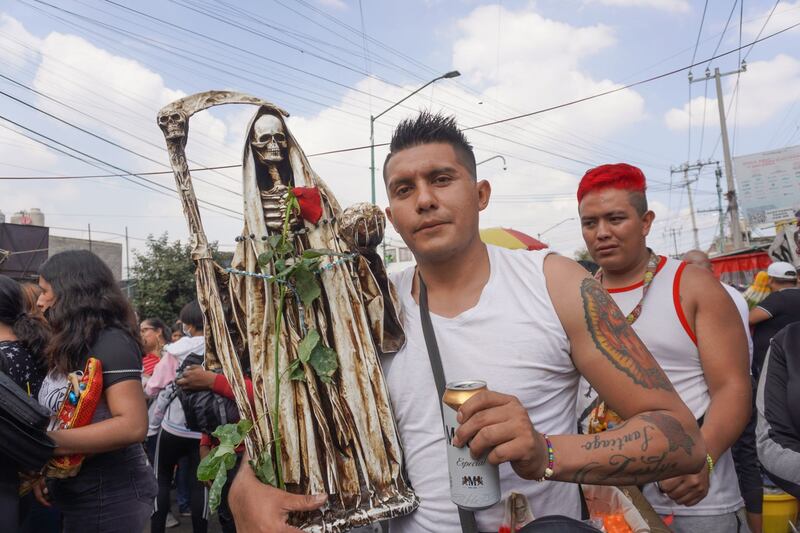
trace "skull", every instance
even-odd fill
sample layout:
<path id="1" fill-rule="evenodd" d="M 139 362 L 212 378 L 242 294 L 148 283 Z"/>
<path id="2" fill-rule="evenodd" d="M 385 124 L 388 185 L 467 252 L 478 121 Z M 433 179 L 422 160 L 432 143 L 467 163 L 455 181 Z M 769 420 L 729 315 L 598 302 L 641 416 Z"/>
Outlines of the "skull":
<path id="1" fill-rule="evenodd" d="M 179 111 L 173 110 L 159 115 L 158 120 L 158 124 L 164 133 L 166 139 L 171 140 L 180 139 L 186 135 L 186 118 L 185 114 Z"/>
<path id="2" fill-rule="evenodd" d="M 265 114 L 256 120 L 253 127 L 253 137 L 251 144 L 253 150 L 260 161 L 265 164 L 274 164 L 280 162 L 284 159 L 284 152 L 287 147 L 286 137 L 281 120 L 276 116 L 269 114 Z"/>

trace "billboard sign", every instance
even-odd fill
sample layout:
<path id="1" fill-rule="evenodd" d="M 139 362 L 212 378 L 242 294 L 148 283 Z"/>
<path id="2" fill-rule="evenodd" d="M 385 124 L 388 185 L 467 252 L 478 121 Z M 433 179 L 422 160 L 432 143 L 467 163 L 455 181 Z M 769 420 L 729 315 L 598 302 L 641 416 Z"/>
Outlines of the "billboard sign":
<path id="1" fill-rule="evenodd" d="M 800 145 L 771 151 L 737 157 L 733 159 L 734 173 L 737 184 L 737 193 L 740 210 L 751 225 L 761 225 L 775 221 L 775 215 L 783 210 L 796 211 L 800 206 Z"/>

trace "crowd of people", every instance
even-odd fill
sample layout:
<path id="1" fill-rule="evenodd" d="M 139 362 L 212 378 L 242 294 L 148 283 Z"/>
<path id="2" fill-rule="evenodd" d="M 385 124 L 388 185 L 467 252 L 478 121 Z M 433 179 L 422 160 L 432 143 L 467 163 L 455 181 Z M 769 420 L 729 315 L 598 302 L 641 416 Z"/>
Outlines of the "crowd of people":
<path id="1" fill-rule="evenodd" d="M 421 501 L 417 511 L 391 521 L 391 532 L 456 531 L 499 531 L 505 505 L 460 514 L 450 500 L 445 438 L 420 309 L 428 309 L 447 381 L 483 379 L 490 387 L 463 404 L 453 442 L 499 466 L 502 493 L 523 496 L 534 519 L 523 531 L 594 531 L 580 484 L 623 486 L 639 495 L 637 509 L 676 533 L 762 533 L 763 480 L 800 498 L 800 293 L 795 266 L 777 261 L 767 269 L 771 293 L 750 306 L 738 289 L 718 282 L 706 253 L 695 249 L 679 259 L 663 256 L 646 243 L 655 215 L 648 207 L 646 178 L 638 168 L 623 163 L 590 169 L 579 182 L 577 198 L 583 238 L 596 267 L 593 272 L 549 250 L 531 252 L 487 246 L 478 238 L 479 214 L 490 202 L 491 184 L 477 178 L 473 149 L 452 118 L 424 113 L 397 126 L 384 167 L 389 219 L 415 256 L 417 266 L 394 276 L 407 340 L 400 352 L 380 358 L 405 456 L 406 475 Z M 195 533 L 208 530 L 208 490 L 196 475 L 199 462 L 216 444 L 182 398 L 189 391 L 206 391 L 232 402 L 234 394 L 224 375 L 204 369 L 204 316 L 197 301 L 187 302 L 173 327 L 158 317 L 138 317 L 101 260 L 89 251 L 69 251 L 54 255 L 40 268 L 38 284 L 20 283 L 0 275 L 0 368 L 51 419 L 46 435 L 56 459 L 36 473 L 0 459 L 0 531 L 61 531 L 160 532 L 189 515 Z M 286 524 L 289 511 L 313 511 L 324 505 L 326 495 L 296 495 L 259 482 L 243 450 L 224 490 L 218 516 L 223 531 L 299 531 Z M 91 417 L 78 423 L 82 400 L 97 397 Z M 67 429 L 58 428 L 69 405 L 75 412 Z M 178 507 L 170 512 L 172 486 L 177 487 Z M 102 370 L 96 380 L 90 369 L 96 359 Z M 252 403 L 252 382 L 244 381 Z"/>

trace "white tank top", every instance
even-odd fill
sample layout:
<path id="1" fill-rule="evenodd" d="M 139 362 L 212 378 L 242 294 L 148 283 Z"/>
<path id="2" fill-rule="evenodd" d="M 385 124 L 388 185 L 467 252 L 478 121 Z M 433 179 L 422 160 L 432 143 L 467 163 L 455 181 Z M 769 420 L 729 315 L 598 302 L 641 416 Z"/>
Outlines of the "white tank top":
<path id="1" fill-rule="evenodd" d="M 447 381 L 484 379 L 491 390 L 516 396 L 526 408 L 537 430 L 549 434 L 575 434 L 577 422 L 574 412 L 579 375 L 571 360 L 569 342 L 548 295 L 542 265 L 547 253 L 505 249 L 488 246 L 491 273 L 476 306 L 451 319 L 431 315 Z M 420 323 L 419 307 L 411 295 L 414 270 L 410 268 L 392 277 L 401 298 L 406 344 L 397 354 L 382 356 L 382 362 L 405 455 L 406 468 L 412 486 L 420 498 L 420 508 L 412 514 L 391 521 L 391 533 L 410 533 L 437 531 L 460 531 L 457 508 L 450 500 L 446 447 L 438 396 Z M 529 481 L 519 478 L 507 463 L 500 466 L 500 482 L 503 499 L 512 491 L 527 495 L 534 517 L 557 514 L 580 518 L 579 498 L 576 485 L 570 483 Z M 503 519 L 503 502 L 476 514 L 479 531 L 497 531 Z"/>
<path id="2" fill-rule="evenodd" d="M 642 312 L 633 325 L 634 330 L 663 369 L 683 401 L 697 420 L 704 415 L 710 403 L 710 397 L 694 335 L 680 303 L 680 282 L 685 263 L 662 256 L 655 276 L 642 303 Z M 694 515 L 716 515 L 734 511 L 743 506 L 731 453 L 728 449 L 716 462 L 712 476 L 708 495 L 695 506 L 689 507 L 678 505 L 660 491 L 654 482 L 645 486 L 644 494 L 659 514 Z M 631 312 L 642 298 L 642 282 L 632 286 L 608 291 L 625 316 Z M 582 378 L 579 404 L 583 409 L 596 398 L 596 393 Z"/>

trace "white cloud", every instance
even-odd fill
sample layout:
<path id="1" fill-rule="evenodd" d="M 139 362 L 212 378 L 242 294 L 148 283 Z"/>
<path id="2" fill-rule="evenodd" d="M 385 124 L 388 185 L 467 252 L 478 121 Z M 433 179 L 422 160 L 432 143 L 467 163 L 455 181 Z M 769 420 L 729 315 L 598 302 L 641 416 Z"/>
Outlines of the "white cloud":
<path id="1" fill-rule="evenodd" d="M 464 84 L 480 88 L 478 96 L 450 80 L 440 80 L 376 122 L 376 143 L 387 142 L 396 122 L 422 106 L 455 114 L 463 126 L 548 106 L 619 86 L 612 80 L 594 78 L 585 67 L 587 60 L 616 46 L 614 31 L 605 25 L 575 26 L 540 16 L 533 7 L 513 11 L 499 6 L 481 6 L 458 22 L 451 67 L 462 71 Z M 645 117 L 644 99 L 634 90 L 625 90 L 603 99 L 503 126 L 468 132 L 479 161 L 500 153 L 507 156 L 508 170 L 504 173 L 498 160 L 479 167 L 480 177 L 490 179 L 498 199 L 515 195 L 549 195 L 550 200 L 525 202 L 493 202 L 481 218 L 483 226 L 512 226 L 533 234 L 577 213 L 573 192 L 585 165 L 556 159 L 511 142 L 486 135 L 495 134 L 558 152 L 571 151 L 553 138 L 542 134 L 541 126 L 560 139 L 577 132 L 600 142 Z M 161 106 L 185 93 L 167 85 L 161 76 L 139 62 L 107 52 L 78 37 L 53 32 L 41 41 L 41 62 L 33 83 L 37 89 L 96 116 L 106 125 L 40 98 L 36 105 L 166 164 L 167 158 L 161 148 L 164 139 L 155 125 L 155 113 Z M 172 237 L 186 236 L 179 203 L 127 185 L 123 192 L 80 188 L 85 193 L 57 211 L 131 213 L 174 217 L 142 220 L 130 229 L 133 236 L 169 230 Z M 364 95 L 350 90 L 340 96 L 340 103 L 311 116 L 293 112 L 288 124 L 307 153 L 369 144 L 369 112 L 360 119 L 348 115 L 344 121 L 342 111 L 353 112 L 352 101 L 365 101 Z M 228 106 L 192 118 L 187 155 L 202 164 L 240 162 L 245 125 L 253 109 Z M 370 199 L 369 149 L 310 159 L 315 170 L 328 182 L 343 207 Z M 370 107 L 376 114 L 420 86 L 416 81 L 399 88 L 364 78 L 353 85 L 374 95 Z M 161 170 L 165 168 L 88 139 L 93 148 L 87 150 L 127 168 Z M 580 245 L 580 233 L 573 220 L 545 235 L 556 249 L 568 253 Z M 217 217 L 204 220 L 209 237 L 230 245 L 242 223 Z M 239 210 L 240 200 L 196 181 L 199 196 Z M 387 149 L 379 147 L 375 156 L 378 204 L 387 205 L 380 171 Z M 194 175 L 212 180 L 237 190 L 239 185 L 208 172 Z M 65 129 L 54 134 L 55 138 L 83 140 L 84 135 Z M 485 24 L 486 16 L 494 18 L 503 16 L 502 34 L 498 36 L 496 24 Z M 147 143 L 131 138 L 111 125 L 143 138 Z M 238 181 L 241 171 L 235 169 L 224 173 Z M 123 218 L 104 229 L 119 231 Z M 171 186 L 171 176 L 156 179 Z M 82 166 L 80 172 L 97 172 Z M 271 94 L 257 94 L 272 101 Z"/>
<path id="2" fill-rule="evenodd" d="M 427 108 L 455 115 L 462 126 L 470 126 L 490 119 L 548 106 L 619 86 L 612 81 L 595 79 L 583 70 L 583 63 L 591 57 L 613 47 L 616 42 L 612 29 L 603 25 L 579 27 L 543 17 L 532 8 L 513 11 L 495 5 L 478 7 L 458 22 L 451 67 L 463 73 L 459 80 L 441 80 L 387 114 L 376 123 L 375 143 L 388 142 L 393 127 L 400 119 L 412 115 L 414 109 Z M 518 142 L 535 145 L 557 152 L 565 151 L 564 146 L 542 135 L 541 127 L 562 138 L 566 132 L 578 131 L 600 141 L 644 117 L 644 100 L 636 91 L 626 90 L 597 102 L 547 114 L 546 121 L 542 117 L 516 121 L 511 125 L 468 131 L 467 136 L 476 148 L 476 157 L 479 161 L 500 153 L 506 155 L 508 170 L 504 172 L 500 160 L 479 167 L 479 177 L 491 180 L 495 199 L 481 217 L 481 227 L 498 226 L 514 227 L 533 235 L 563 219 L 576 216 L 577 208 L 573 192 L 585 166 L 553 158 L 520 146 Z M 340 105 L 310 117 L 293 116 L 288 123 L 307 153 L 334 148 L 365 145 L 369 139 L 369 119 L 342 121 L 336 110 L 345 107 Z M 369 150 L 311 159 L 314 169 L 328 182 L 343 206 L 369 199 Z M 399 89 L 374 80 L 361 80 L 355 87 L 386 99 L 374 98 L 371 108 L 376 114 L 420 86 L 415 82 Z M 547 234 L 556 249 L 568 253 L 580 244 L 572 237 L 581 235 L 575 222 L 569 222 Z M 381 170 L 387 149 L 379 147 L 376 151 L 377 198 L 380 205 L 386 206 Z M 462 80 L 467 85 L 480 87 L 478 96 L 455 83 Z M 497 24 L 487 24 L 485 20 L 497 20 L 498 15 L 502 17 L 502 35 L 497 35 Z M 516 195 L 545 195 L 529 201 L 511 198 Z M 533 161 L 556 167 L 570 167 L 563 171 L 536 165 Z M 351 91 L 342 96 L 342 103 L 358 95 Z M 517 142 L 511 142 L 486 135 L 497 134 Z M 498 69 L 498 41 L 500 45 L 500 64 Z"/>
<path id="3" fill-rule="evenodd" d="M 755 126 L 765 123 L 787 105 L 795 101 L 800 91 L 800 61 L 788 55 L 780 54 L 770 60 L 748 63 L 747 71 L 741 74 L 737 124 L 742 127 Z M 690 104 L 686 104 L 681 108 L 672 108 L 663 116 L 667 125 L 671 130 L 686 130 L 689 126 L 690 112 Z M 714 127 L 718 122 L 718 115 L 716 98 L 707 98 L 705 102 L 706 110 L 706 127 Z M 691 100 L 692 127 L 700 127 L 704 100 L 701 96 Z M 735 76 L 730 76 L 725 81 L 724 95 L 726 108 L 730 105 L 730 100 L 735 82 Z M 713 80 L 709 82 L 709 94 L 714 94 Z"/>
<path id="4" fill-rule="evenodd" d="M 543 17 L 531 9 L 511 11 L 500 6 L 480 6 L 459 22 L 461 34 L 454 44 L 453 65 L 473 82 L 483 85 L 482 92 L 486 98 L 502 102 L 509 108 L 527 110 L 546 107 L 614 88 L 619 85 L 609 80 L 596 80 L 582 69 L 582 64 L 592 56 L 612 47 L 616 42 L 612 29 L 604 25 L 578 27 Z M 564 131 L 578 127 L 585 131 L 600 132 L 600 137 L 639 120 L 644 115 L 644 101 L 634 90 L 624 90 L 603 100 L 548 113 L 547 121 Z M 502 34 L 498 35 L 497 24 L 486 24 L 486 20 L 497 20 L 499 9 L 503 24 Z"/>
<path id="5" fill-rule="evenodd" d="M 11 70 L 16 70 L 37 59 L 38 53 L 37 51 L 40 45 L 40 40 L 35 36 L 27 31 L 20 22 L 4 13 L 0 13 L 0 49 L 0 62 L 7 68 Z"/>
<path id="6" fill-rule="evenodd" d="M 54 32 L 41 39 L 27 38 L 28 45 L 35 47 L 31 56 L 39 61 L 32 84 L 36 90 L 87 113 L 93 117 L 69 109 L 43 97 L 36 97 L 35 105 L 51 113 L 154 160 L 150 161 L 110 146 L 53 120 L 39 116 L 25 124 L 124 169 L 137 171 L 170 170 L 163 135 L 156 125 L 156 113 L 161 106 L 183 96 L 184 92 L 166 86 L 161 76 L 136 61 L 110 53 L 77 36 Z M 185 239 L 187 234 L 179 199 L 156 194 L 119 178 L 63 182 L 0 182 L 0 196 L 5 212 L 41 206 L 51 225 L 80 226 L 91 220 L 93 229 L 119 232 L 122 225 L 131 224 L 131 235 L 159 234 L 168 230 L 172 238 Z M 203 112 L 192 118 L 187 155 L 201 165 L 237 163 L 241 158 L 242 133 L 230 131 L 228 119 L 241 131 L 244 119 L 235 113 Z M 96 174 L 119 172 L 113 169 L 100 169 L 78 163 L 21 137 L 0 130 L 0 161 L 11 169 L 3 174 Z M 199 181 L 204 178 L 235 191 L 240 190 L 239 173 L 235 169 L 227 174 L 234 182 L 209 172 L 194 175 L 197 196 L 240 212 L 241 198 Z M 232 243 L 242 222 L 210 213 L 201 207 L 209 239 Z M 17 36 L 29 35 L 17 21 L 2 15 L 3 28 L 12 28 Z M 172 175 L 149 177 L 174 189 Z M 48 213 L 71 213 L 67 219 Z M 75 213 L 86 213 L 84 220 L 73 218 Z M 106 218 L 92 218 L 95 213 Z"/>
<path id="7" fill-rule="evenodd" d="M 635 7 L 650 8 L 673 12 L 678 12 L 683 13 L 691 10 L 690 4 L 688 0 L 587 0 L 588 3 L 592 3 L 615 7 Z"/>
<path id="8" fill-rule="evenodd" d="M 764 24 L 770 14 L 772 7 L 767 8 L 756 17 L 745 21 L 742 28 L 743 33 L 747 36 L 754 38 L 761 32 L 762 37 L 789 26 L 800 21 L 800 0 L 794 2 L 780 1 L 774 11 L 765 27 Z"/>

